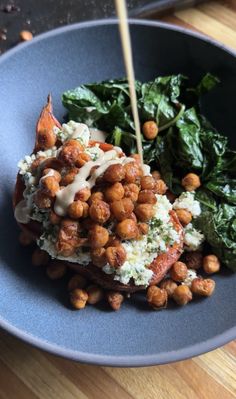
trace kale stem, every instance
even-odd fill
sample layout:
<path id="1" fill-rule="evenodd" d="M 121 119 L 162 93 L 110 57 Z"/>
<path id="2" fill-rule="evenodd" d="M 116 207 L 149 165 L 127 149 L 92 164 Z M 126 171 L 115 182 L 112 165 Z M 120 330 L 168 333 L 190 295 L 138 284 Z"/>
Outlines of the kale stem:
<path id="1" fill-rule="evenodd" d="M 160 132 L 172 126 L 180 119 L 183 114 L 185 110 L 185 106 L 186 105 L 182 104 L 179 112 L 174 119 L 164 125 L 160 127 L 159 128 L 159 132 Z"/>

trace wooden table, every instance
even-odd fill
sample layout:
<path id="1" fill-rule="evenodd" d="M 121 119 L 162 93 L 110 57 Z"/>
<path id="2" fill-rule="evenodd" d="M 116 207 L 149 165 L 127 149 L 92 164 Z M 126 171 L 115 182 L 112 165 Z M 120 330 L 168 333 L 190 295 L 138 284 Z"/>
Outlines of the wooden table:
<path id="1" fill-rule="evenodd" d="M 167 365 L 145 368 L 136 368 L 130 369 L 102 367 L 83 365 L 66 360 L 58 358 L 30 347 L 5 333 L 1 331 L 0 336 L 0 399 L 101 399 L 219 399 L 231 399 L 236 398 L 236 341 L 214 351 L 193 359 Z M 236 0 L 230 0 L 222 2 L 214 1 L 195 8 L 179 11 L 170 16 L 163 18 L 163 20 L 200 31 L 236 49 Z"/>

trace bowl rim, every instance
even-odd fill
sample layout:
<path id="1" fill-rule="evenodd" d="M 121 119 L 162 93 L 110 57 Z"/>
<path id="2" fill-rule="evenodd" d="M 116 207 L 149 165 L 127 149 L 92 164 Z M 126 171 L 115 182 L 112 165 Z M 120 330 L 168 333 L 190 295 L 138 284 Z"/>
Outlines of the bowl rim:
<path id="1" fill-rule="evenodd" d="M 13 325 L 5 319 L 0 316 L 0 327 L 21 340 L 35 347 L 55 355 L 83 363 L 106 366 L 123 367 L 137 367 L 150 366 L 169 363 L 191 358 L 215 349 L 235 339 L 236 337 L 236 326 L 229 329 L 200 343 L 191 345 L 187 347 L 168 352 L 164 352 L 148 355 L 128 355 L 121 356 L 86 353 L 66 348 L 37 337 Z M 22 43 L 9 50 L 0 57 L 0 65 L 20 51 L 37 43 L 44 40 L 64 33 L 70 31 L 74 31 L 86 28 L 91 28 L 99 26 L 113 25 L 117 25 L 117 18 L 103 19 L 76 23 L 56 28 L 38 35 L 29 42 Z M 149 27 L 155 27 L 182 33 L 182 34 L 193 37 L 216 47 L 236 57 L 236 51 L 233 49 L 201 33 L 167 23 L 142 19 L 129 18 L 130 25 L 139 25 Z"/>

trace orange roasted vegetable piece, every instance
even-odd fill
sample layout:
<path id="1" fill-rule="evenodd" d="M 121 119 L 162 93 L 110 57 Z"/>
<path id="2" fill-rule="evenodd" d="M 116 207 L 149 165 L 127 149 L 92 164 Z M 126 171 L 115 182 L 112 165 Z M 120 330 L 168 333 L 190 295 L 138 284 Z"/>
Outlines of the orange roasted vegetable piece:
<path id="1" fill-rule="evenodd" d="M 37 123 L 36 130 L 36 141 L 35 145 L 34 152 L 36 152 L 40 150 L 45 150 L 50 148 L 54 146 L 55 145 L 57 140 L 56 135 L 53 130 L 55 126 L 61 129 L 61 125 L 53 115 L 52 100 L 50 93 L 48 96 L 47 103 L 44 107 Z"/>

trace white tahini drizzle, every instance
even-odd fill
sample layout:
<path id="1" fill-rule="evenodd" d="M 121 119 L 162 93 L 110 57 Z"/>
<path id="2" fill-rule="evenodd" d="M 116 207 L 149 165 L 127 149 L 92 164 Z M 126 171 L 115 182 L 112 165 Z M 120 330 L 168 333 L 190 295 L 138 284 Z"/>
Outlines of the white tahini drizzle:
<path id="1" fill-rule="evenodd" d="M 90 161 L 86 163 L 83 167 L 81 167 L 73 182 L 58 192 L 56 196 L 56 201 L 54 207 L 55 212 L 61 216 L 66 216 L 68 206 L 74 201 L 75 194 L 79 191 L 86 187 L 92 188 L 95 184 L 97 178 L 104 173 L 109 166 L 115 164 L 120 164 L 124 165 L 135 160 L 133 158 L 125 157 L 118 158 L 117 150 L 111 150 L 104 153 L 95 161 Z M 91 169 L 95 166 L 99 166 L 92 174 L 89 180 L 87 180 L 91 173 Z"/>

